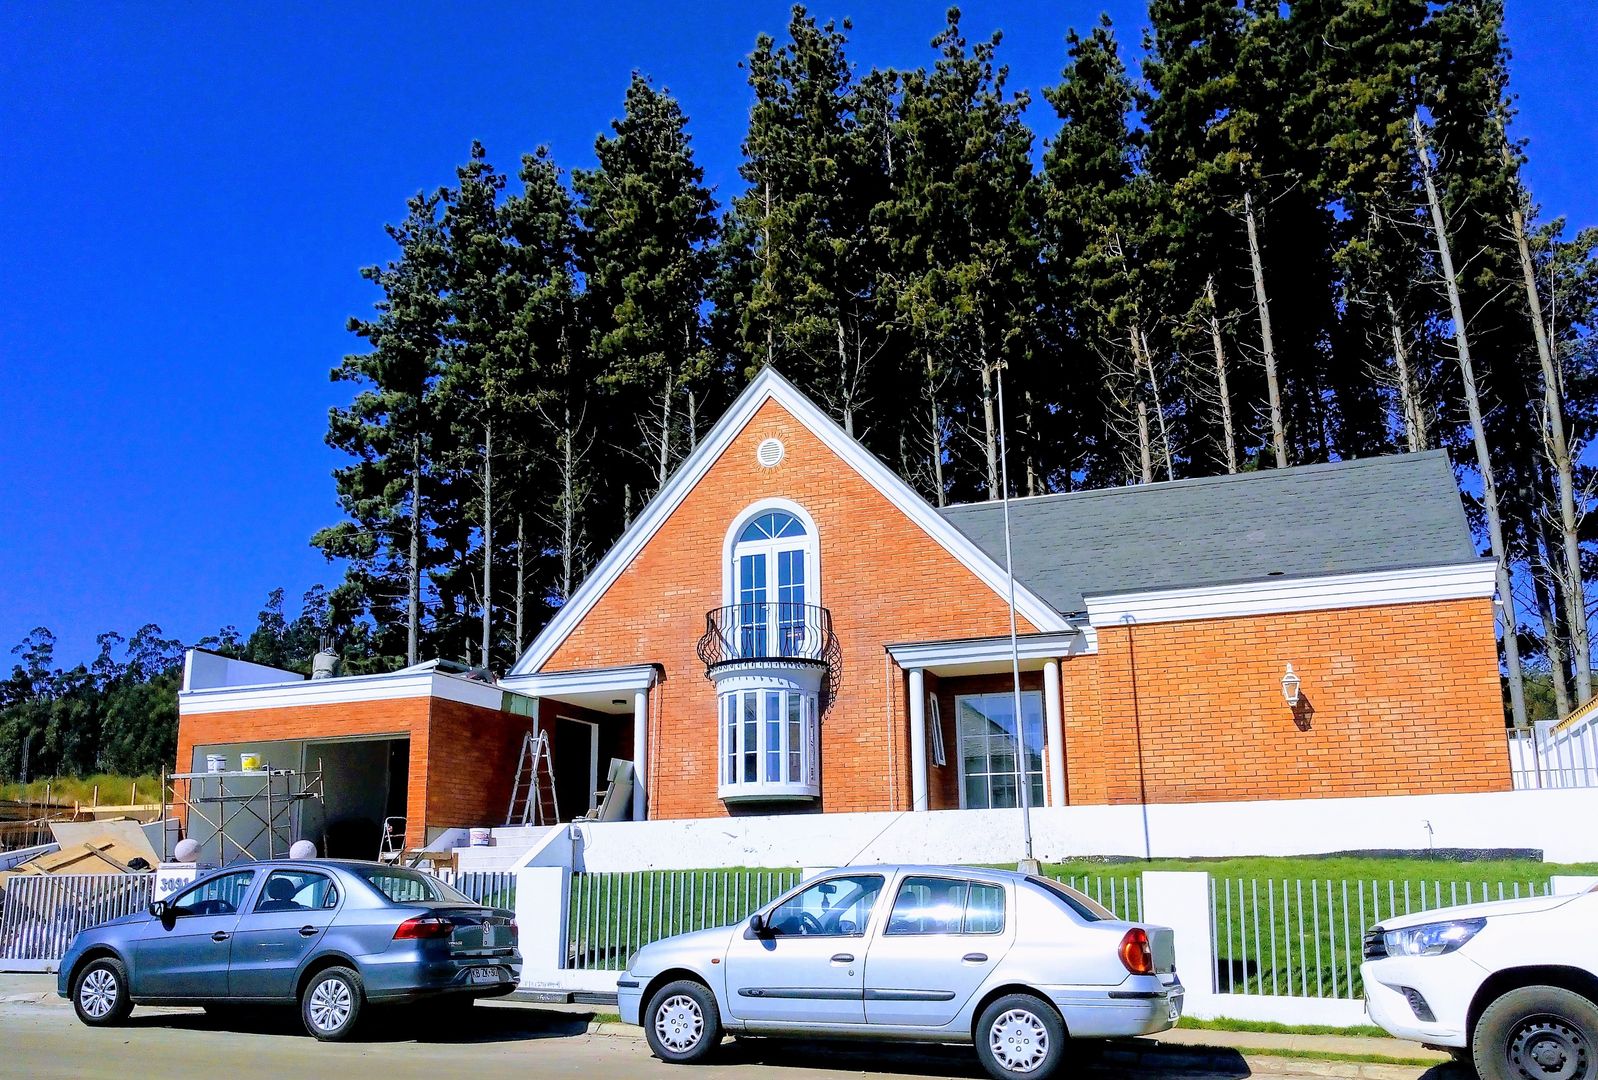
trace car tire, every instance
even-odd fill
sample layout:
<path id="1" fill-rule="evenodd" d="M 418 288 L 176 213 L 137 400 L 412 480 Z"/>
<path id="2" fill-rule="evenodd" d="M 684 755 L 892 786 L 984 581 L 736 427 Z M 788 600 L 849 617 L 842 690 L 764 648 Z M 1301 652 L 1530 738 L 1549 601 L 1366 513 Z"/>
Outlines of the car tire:
<path id="1" fill-rule="evenodd" d="M 679 980 L 667 984 L 652 996 L 642 1016 L 644 1031 L 650 1048 L 661 1061 L 676 1064 L 688 1064 L 702 1061 L 717 1047 L 723 1034 L 716 999 L 708 986 L 693 980 Z"/>
<path id="2" fill-rule="evenodd" d="M 1010 994 L 996 999 L 983 1010 L 974 1031 L 975 1048 L 982 1065 L 995 1080 L 1011 1080 L 1020 1077 L 1036 1080 L 1052 1076 L 1067 1056 L 1067 1032 L 1063 1021 L 1055 1008 L 1039 997 L 1029 994 Z"/>
<path id="3" fill-rule="evenodd" d="M 304 987 L 300 1000 L 301 1017 L 307 1032 L 320 1041 L 338 1041 L 348 1038 L 357 1028 L 364 1006 L 364 986 L 358 971 L 340 966 L 324 969 L 313 976 Z"/>
<path id="4" fill-rule="evenodd" d="M 113 957 L 100 957 L 84 965 L 77 973 L 72 985 L 72 1001 L 80 1021 L 89 1026 L 109 1026 L 118 1024 L 127 1018 L 132 1008 L 127 970 L 121 961 Z"/>
<path id="5" fill-rule="evenodd" d="M 1545 1077 L 1567 1080 L 1595 1080 L 1598 1076 L 1598 1005 L 1581 994 L 1551 986 L 1531 986 L 1510 991 L 1492 1002 L 1479 1018 L 1472 1036 L 1472 1061 L 1481 1080 L 1516 1080 Z"/>

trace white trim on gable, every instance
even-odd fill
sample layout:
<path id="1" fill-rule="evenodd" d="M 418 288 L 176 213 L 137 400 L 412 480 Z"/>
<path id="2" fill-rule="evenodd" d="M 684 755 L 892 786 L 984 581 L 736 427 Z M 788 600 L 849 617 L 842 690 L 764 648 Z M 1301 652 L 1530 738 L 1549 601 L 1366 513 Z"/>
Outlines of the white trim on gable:
<path id="1" fill-rule="evenodd" d="M 1085 596 L 1090 624 L 1096 628 L 1130 624 L 1183 621 L 1492 597 L 1496 587 L 1496 565 L 1490 558 L 1473 562 L 1444 566 L 1287 579 L 1273 579 L 1218 586 Z"/>
<path id="2" fill-rule="evenodd" d="M 768 366 L 752 381 L 565 604 L 549 622 L 508 674 L 514 677 L 538 672 L 678 507 L 768 400 L 776 400 L 801 424 L 999 596 L 1007 596 L 1006 572 L 973 542 L 943 518 L 925 500 L 774 369 Z M 1068 630 L 1067 619 L 1018 581 L 1015 588 L 1017 612 L 1042 633 Z"/>

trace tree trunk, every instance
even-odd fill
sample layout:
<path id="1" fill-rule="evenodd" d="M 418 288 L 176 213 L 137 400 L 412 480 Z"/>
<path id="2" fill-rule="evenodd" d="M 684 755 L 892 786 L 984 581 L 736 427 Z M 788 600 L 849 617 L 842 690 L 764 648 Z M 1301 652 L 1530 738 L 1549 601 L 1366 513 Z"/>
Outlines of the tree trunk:
<path id="1" fill-rule="evenodd" d="M 665 486 L 669 468 L 670 429 L 673 396 L 668 375 L 663 391 L 659 437 L 660 441 L 657 465 L 657 491 Z"/>
<path id="2" fill-rule="evenodd" d="M 515 651 L 519 655 L 524 645 L 526 579 L 525 574 L 525 541 L 524 514 L 517 513 L 517 542 L 514 633 L 515 641 Z"/>
<path id="3" fill-rule="evenodd" d="M 692 388 L 688 388 L 686 392 L 687 408 L 687 424 L 688 446 L 690 454 L 697 448 L 697 407 L 696 394 Z"/>
<path id="4" fill-rule="evenodd" d="M 563 414 L 562 463 L 561 525 L 562 543 L 561 598 L 563 602 L 569 599 L 573 590 L 575 527 L 574 456 L 572 447 L 573 429 L 569 400 L 565 405 Z"/>
<path id="5" fill-rule="evenodd" d="M 1384 295 L 1399 385 L 1401 408 L 1405 429 L 1408 452 L 1418 452 L 1426 449 L 1428 436 L 1417 389 L 1413 383 L 1409 367 L 1409 360 L 1400 320 L 1395 306 L 1390 295 Z"/>
<path id="6" fill-rule="evenodd" d="M 1553 569 L 1553 550 L 1550 544 L 1545 521 L 1540 513 L 1532 513 L 1531 518 L 1539 557 L 1528 565 L 1532 575 L 1535 596 L 1544 632 L 1544 637 L 1557 716 L 1562 718 L 1570 713 L 1572 706 L 1567 678 L 1567 661 L 1562 630 L 1556 610 L 1560 602 L 1558 589 L 1548 578 L 1557 579 L 1557 574 Z M 1542 563 L 1545 573 L 1538 573 L 1537 562 Z"/>
<path id="7" fill-rule="evenodd" d="M 1033 428 L 1034 421 L 1033 400 L 1031 390 L 1026 390 L 1023 395 L 1024 401 L 1023 419 L 1026 427 L 1025 449 L 1024 460 L 1026 475 L 1026 490 L 1029 497 L 1037 495 L 1037 460 L 1035 450 L 1037 443 L 1036 434 Z"/>
<path id="8" fill-rule="evenodd" d="M 1288 464 L 1279 380 L 1274 349 L 1274 341 L 1255 218 L 1250 192 L 1244 191 L 1244 202 L 1246 226 L 1268 392 L 1272 441 L 1277 468 L 1285 468 Z"/>
<path id="9" fill-rule="evenodd" d="M 839 366 L 839 389 L 841 406 L 842 422 L 845 432 L 853 439 L 854 433 L 852 399 L 852 381 L 849 375 L 845 330 L 842 318 L 836 319 L 836 337 Z"/>
<path id="10" fill-rule="evenodd" d="M 930 452 L 934 481 L 936 503 L 940 508 L 946 504 L 946 494 L 943 469 L 943 451 L 941 421 L 939 413 L 933 361 L 930 352 L 925 355 L 928 383 L 928 394 L 931 411 L 931 423 L 929 432 Z"/>
<path id="11" fill-rule="evenodd" d="M 1517 637 L 1518 621 L 1492 466 L 1473 368 L 1466 324 L 1443 213 L 1433 177 L 1430 158 L 1418 114 L 1412 126 L 1433 228 L 1449 301 L 1459 364 L 1478 466 L 1483 484 L 1483 499 L 1491 547 L 1497 566 L 1497 576 L 1503 620 L 1502 638 L 1514 727 L 1524 727 L 1527 723 L 1522 670 Z"/>
<path id="12" fill-rule="evenodd" d="M 1174 468 L 1167 426 L 1151 356 L 1140 323 L 1133 322 L 1130 333 L 1135 369 L 1139 367 L 1147 374 L 1149 390 L 1162 443 L 1162 454 L 1168 480 L 1174 480 Z M 1146 426 L 1146 412 L 1140 421 Z"/>
<path id="13" fill-rule="evenodd" d="M 1146 403 L 1138 401 L 1137 408 L 1142 483 L 1147 484 L 1152 483 L 1152 467 L 1148 420 Z"/>
<path id="14" fill-rule="evenodd" d="M 491 581 L 493 553 L 492 484 L 492 464 L 493 426 L 491 421 L 485 424 L 483 500 L 483 579 L 482 602 L 483 607 L 482 640 L 483 665 L 488 667 L 490 658 L 492 615 L 492 585 Z"/>
<path id="15" fill-rule="evenodd" d="M 420 608 L 421 489 L 420 436 L 413 437 L 409 545 L 407 575 L 407 666 L 418 664 Z"/>
<path id="16" fill-rule="evenodd" d="M 1208 319 L 1216 368 L 1217 389 L 1223 432 L 1223 441 L 1228 474 L 1238 473 L 1235 434 L 1229 396 L 1228 375 L 1215 295 L 1213 277 L 1206 280 L 1205 292 L 1208 309 Z"/>
<path id="17" fill-rule="evenodd" d="M 1576 705 L 1584 704 L 1593 695 L 1590 653 L 1574 491 L 1573 467 L 1566 434 L 1560 390 L 1561 382 L 1553 357 L 1539 296 L 1524 216 L 1518 201 L 1512 204 L 1510 218 L 1518 250 L 1524 287 L 1542 374 L 1548 456 L 1554 466 L 1558 497 L 1564 585 L 1565 615 L 1575 668 Z M 1513 165 L 1506 143 L 1504 150 L 1506 163 Z"/>
<path id="18" fill-rule="evenodd" d="M 985 444 L 987 475 L 987 495 L 990 500 L 1000 498 L 999 470 L 996 422 L 995 418 L 992 373 L 988 358 L 985 329 L 978 320 L 978 358 L 980 367 L 982 404 L 985 429 Z"/>

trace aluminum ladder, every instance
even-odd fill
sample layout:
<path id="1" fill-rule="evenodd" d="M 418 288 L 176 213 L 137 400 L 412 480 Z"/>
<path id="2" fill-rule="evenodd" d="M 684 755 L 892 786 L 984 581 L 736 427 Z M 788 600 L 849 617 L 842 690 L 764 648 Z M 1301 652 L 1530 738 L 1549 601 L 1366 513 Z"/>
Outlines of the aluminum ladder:
<path id="1" fill-rule="evenodd" d="M 559 823 L 558 802 L 554 784 L 551 756 L 547 734 L 542 730 L 524 735 L 506 821 L 507 826 L 552 825 Z"/>

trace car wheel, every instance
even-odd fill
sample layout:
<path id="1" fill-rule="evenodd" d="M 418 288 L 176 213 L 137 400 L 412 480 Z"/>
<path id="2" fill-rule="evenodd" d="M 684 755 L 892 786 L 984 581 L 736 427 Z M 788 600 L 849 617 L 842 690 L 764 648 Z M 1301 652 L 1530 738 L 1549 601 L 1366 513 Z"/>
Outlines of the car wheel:
<path id="1" fill-rule="evenodd" d="M 306 985 L 301 996 L 301 1015 L 307 1031 L 319 1041 L 336 1041 L 346 1038 L 355 1030 L 364 1006 L 364 990 L 361 978 L 355 970 L 345 967 L 332 967 L 317 973 Z"/>
<path id="2" fill-rule="evenodd" d="M 680 980 L 668 984 L 652 997 L 643 1015 L 645 1034 L 651 1050 L 664 1062 L 683 1064 L 701 1061 L 717 1047 L 722 1035 L 718 1006 L 712 992 L 704 984 L 690 980 Z"/>
<path id="3" fill-rule="evenodd" d="M 1478 1020 L 1472 1039 L 1472 1059 L 1481 1080 L 1598 1080 L 1598 1004 L 1579 994 L 1556 987 L 1534 986 L 1510 991 L 1491 1003 Z"/>
<path id="4" fill-rule="evenodd" d="M 1029 994 L 1013 994 L 998 998 L 983 1011 L 974 1032 L 977 1054 L 989 1074 L 997 1080 L 1009 1080 L 1014 1077 L 1045 1078 L 1056 1072 L 1065 1056 L 1067 1035 L 1064 1024 L 1057 1011 L 1044 1000 Z"/>
<path id="5" fill-rule="evenodd" d="M 91 1026 L 108 1026 L 117 1024 L 126 1019 L 132 1009 L 127 972 L 122 962 L 112 957 L 102 957 L 89 962 L 78 973 L 73 984 L 72 999 L 77 1015 L 82 1022 Z"/>

